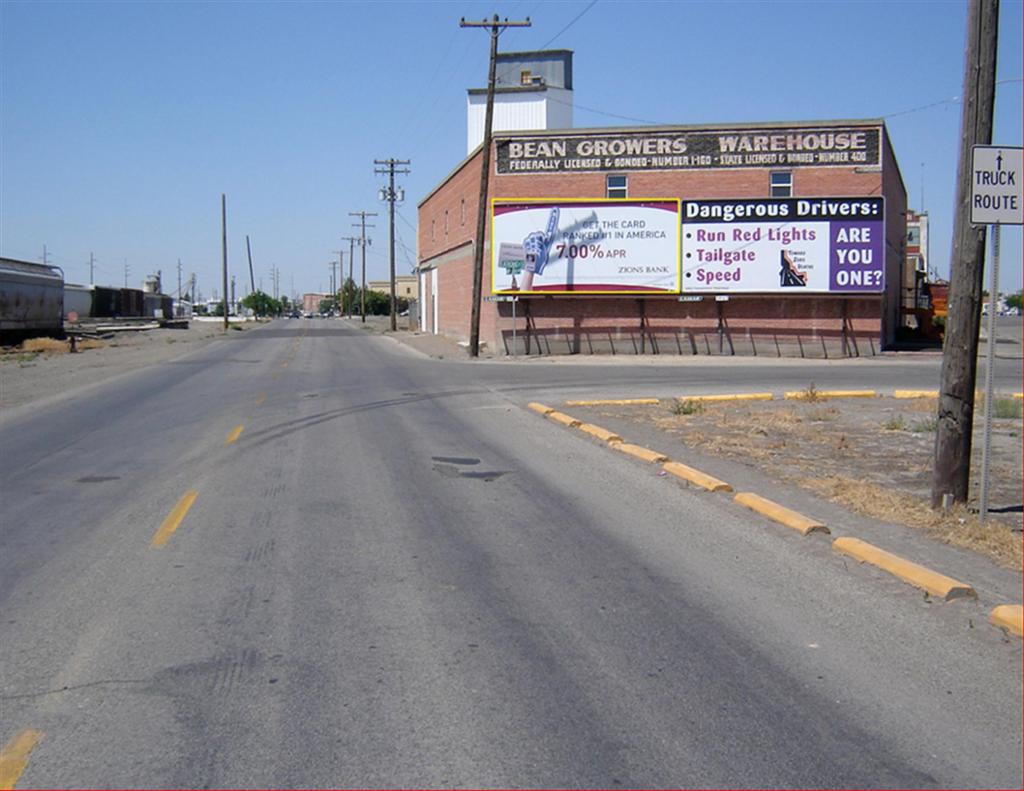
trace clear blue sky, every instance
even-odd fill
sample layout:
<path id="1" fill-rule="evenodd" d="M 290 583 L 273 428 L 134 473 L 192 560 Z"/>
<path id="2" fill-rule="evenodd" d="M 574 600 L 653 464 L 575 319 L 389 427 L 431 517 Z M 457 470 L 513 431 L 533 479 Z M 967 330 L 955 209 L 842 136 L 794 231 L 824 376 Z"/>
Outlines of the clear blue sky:
<path id="1" fill-rule="evenodd" d="M 913 207 L 929 210 L 932 220 L 931 262 L 945 276 L 949 268 L 967 2 L 629 2 L 574 0 L 563 2 L 326 2 L 63 3 L 2 1 L 0 18 L 0 255 L 39 261 L 44 247 L 72 282 L 87 282 L 90 251 L 98 260 L 96 282 L 121 284 L 127 259 L 131 286 L 159 268 L 173 289 L 178 257 L 207 297 L 220 283 L 220 194 L 228 194 L 229 265 L 241 284 L 247 280 L 245 234 L 252 239 L 257 278 L 269 292 L 271 265 L 281 267 L 283 292 L 326 289 L 329 262 L 352 229 L 349 211 L 378 211 L 367 261 L 368 279 L 387 277 L 386 205 L 378 202 L 374 158 L 412 159 L 412 173 L 400 180 L 408 198 L 399 211 L 397 272 L 410 272 L 415 259 L 416 205 L 465 155 L 466 88 L 486 85 L 488 34 L 458 27 L 459 18 L 531 17 L 534 27 L 503 33 L 500 49 L 568 48 L 574 50 L 575 126 L 641 125 L 621 117 L 671 124 L 885 117 Z M 1003 0 L 994 142 L 1022 145 L 1022 2 Z M 1003 230 L 1002 288 L 1021 289 L 1021 232 L 1009 226 Z"/>

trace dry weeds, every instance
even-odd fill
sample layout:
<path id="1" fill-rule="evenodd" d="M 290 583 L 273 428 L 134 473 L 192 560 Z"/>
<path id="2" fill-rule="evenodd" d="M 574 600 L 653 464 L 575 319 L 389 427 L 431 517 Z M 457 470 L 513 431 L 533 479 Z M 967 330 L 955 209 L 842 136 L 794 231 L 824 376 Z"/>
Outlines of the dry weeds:
<path id="1" fill-rule="evenodd" d="M 44 337 L 27 339 L 15 353 L 42 353 L 50 355 L 59 354 L 66 354 L 70 352 L 70 341 Z M 76 345 L 78 351 L 102 348 L 107 345 L 104 341 L 96 339 L 86 338 L 78 341 Z"/>
<path id="2" fill-rule="evenodd" d="M 758 466 L 777 479 L 793 483 L 832 499 L 860 514 L 921 529 L 937 539 L 982 553 L 1009 567 L 1022 569 L 1020 514 L 994 514 L 984 525 L 964 507 L 942 514 L 929 508 L 934 432 L 924 425 L 936 410 L 935 398 L 900 400 L 881 398 L 827 403 L 820 401 L 706 403 L 704 412 L 685 415 L 673 414 L 664 402 L 654 407 L 623 407 L 605 410 L 604 415 L 644 422 L 708 454 Z M 995 423 L 991 489 L 993 503 L 1018 504 L 1021 496 L 1020 419 Z"/>
<path id="3" fill-rule="evenodd" d="M 801 478 L 796 483 L 865 516 L 906 525 L 924 530 L 945 543 L 970 549 L 993 558 L 1003 565 L 1016 570 L 1022 570 L 1022 540 L 1020 535 L 1007 526 L 993 522 L 982 524 L 977 516 L 960 504 L 945 512 L 932 510 L 923 499 L 870 482 L 837 475 L 820 478 Z"/>

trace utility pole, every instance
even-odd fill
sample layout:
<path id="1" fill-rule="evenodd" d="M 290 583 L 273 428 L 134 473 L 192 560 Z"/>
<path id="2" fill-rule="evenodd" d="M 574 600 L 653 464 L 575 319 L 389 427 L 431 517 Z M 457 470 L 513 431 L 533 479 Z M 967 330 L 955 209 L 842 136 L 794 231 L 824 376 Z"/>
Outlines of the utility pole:
<path id="1" fill-rule="evenodd" d="M 182 297 L 181 276 L 182 272 L 182 268 L 180 256 L 177 261 L 177 297 L 180 302 Z"/>
<path id="2" fill-rule="evenodd" d="M 334 288 L 332 295 L 337 309 L 340 313 L 341 307 L 338 303 L 338 295 L 342 288 L 344 280 L 343 250 L 332 251 L 338 255 L 338 260 L 337 264 L 338 268 L 338 274 L 335 279 Z"/>
<path id="3" fill-rule="evenodd" d="M 222 264 L 224 312 L 223 328 L 225 331 L 229 328 L 228 311 L 228 272 L 227 249 L 226 218 L 226 196 L 222 193 Z"/>
<path id="4" fill-rule="evenodd" d="M 373 228 L 373 225 L 366 226 L 366 217 L 377 217 L 376 213 L 362 211 L 360 212 L 349 212 L 350 216 L 356 216 L 360 217 L 360 224 L 353 223 L 353 227 L 361 227 L 361 233 L 360 240 L 362 262 L 361 267 L 361 320 L 364 324 L 366 320 L 366 302 L 365 298 L 366 282 L 365 270 L 366 256 L 366 248 L 367 244 L 372 244 L 372 240 L 366 239 L 366 227 Z"/>
<path id="5" fill-rule="evenodd" d="M 396 317 L 397 310 L 395 272 L 395 202 L 400 199 L 404 200 L 404 191 L 403 189 L 401 199 L 395 191 L 395 173 L 407 174 L 412 172 L 408 169 L 396 170 L 396 165 L 406 165 L 411 164 L 411 160 L 397 160 L 393 158 L 383 160 L 374 160 L 375 164 L 387 166 L 383 168 L 375 168 L 375 174 L 387 174 L 389 178 L 389 187 L 382 189 L 383 197 L 389 204 L 390 224 L 389 247 L 390 277 L 390 327 L 393 332 L 397 330 Z"/>
<path id="6" fill-rule="evenodd" d="M 501 21 L 496 13 L 491 21 L 467 22 L 463 17 L 460 21 L 460 27 L 490 28 L 491 40 L 484 135 L 482 146 L 481 180 L 476 235 L 474 243 L 474 257 L 470 344 L 469 350 L 470 356 L 475 358 L 479 356 L 479 344 L 481 297 L 483 266 L 483 248 L 486 229 L 488 184 L 491 155 L 491 141 L 496 71 L 497 42 L 501 31 L 508 27 L 529 27 L 531 23 L 529 17 L 524 21 Z"/>
<path id="7" fill-rule="evenodd" d="M 127 288 L 128 286 L 129 273 L 130 269 L 126 257 L 124 260 L 124 287 Z"/>
<path id="8" fill-rule="evenodd" d="M 231 276 L 231 305 L 233 309 L 236 304 L 236 277 L 233 273 Z"/>
<path id="9" fill-rule="evenodd" d="M 348 236 L 346 237 L 340 237 L 342 241 L 346 240 L 350 242 L 349 269 L 349 276 L 348 280 L 354 283 L 353 276 L 354 245 L 357 240 L 358 242 L 358 237 Z M 347 300 L 347 315 L 350 320 L 352 317 L 352 300 Z"/>
<path id="10" fill-rule="evenodd" d="M 48 265 L 48 255 L 47 246 L 44 242 L 43 247 L 43 252 L 42 261 L 43 265 Z"/>
<path id="11" fill-rule="evenodd" d="M 250 283 L 253 293 L 256 290 L 254 277 L 250 243 L 249 236 L 246 234 L 247 253 L 250 276 Z"/>
<path id="12" fill-rule="evenodd" d="M 972 145 L 991 144 L 994 106 L 999 0 L 970 0 L 968 6 L 967 35 L 955 220 L 949 293 L 949 304 L 941 374 L 931 498 L 932 508 L 938 508 L 952 502 L 966 502 L 968 496 L 981 305 L 983 285 L 986 232 L 985 225 L 971 226 L 970 215 Z"/>

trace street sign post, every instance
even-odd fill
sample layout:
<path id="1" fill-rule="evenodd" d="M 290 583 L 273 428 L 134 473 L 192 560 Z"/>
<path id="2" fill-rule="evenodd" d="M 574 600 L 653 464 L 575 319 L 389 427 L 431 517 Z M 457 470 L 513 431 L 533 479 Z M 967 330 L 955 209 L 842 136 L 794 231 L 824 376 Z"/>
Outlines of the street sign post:
<path id="1" fill-rule="evenodd" d="M 991 425 L 994 408 L 994 374 L 1000 253 L 1000 228 L 1003 223 L 1021 225 L 1024 220 L 1024 203 L 1021 191 L 1021 179 L 1024 160 L 1024 148 L 1015 147 L 975 145 L 972 150 L 971 224 L 990 224 L 992 228 L 992 259 L 990 279 L 986 358 L 985 415 L 983 435 L 982 470 L 979 500 L 979 517 L 982 522 L 987 521 L 988 511 L 991 438 Z"/>

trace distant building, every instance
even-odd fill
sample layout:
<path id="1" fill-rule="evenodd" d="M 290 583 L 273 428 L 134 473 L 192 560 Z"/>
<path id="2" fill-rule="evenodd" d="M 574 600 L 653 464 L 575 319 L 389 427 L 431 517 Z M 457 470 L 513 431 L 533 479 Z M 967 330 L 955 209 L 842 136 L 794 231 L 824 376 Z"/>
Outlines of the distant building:
<path id="1" fill-rule="evenodd" d="M 543 51 L 497 53 L 496 60 L 495 95 L 492 132 L 561 129 L 572 128 L 573 122 L 572 50 L 545 50 Z M 467 154 L 473 152 L 483 141 L 487 88 L 470 88 L 468 92 L 467 117 Z"/>
<path id="2" fill-rule="evenodd" d="M 396 275 L 396 297 L 413 301 L 418 299 L 418 277 L 414 274 L 408 275 Z M 367 281 L 367 289 L 390 295 L 390 280 Z"/>
<path id="3" fill-rule="evenodd" d="M 331 294 L 327 293 L 303 293 L 302 308 L 304 313 L 318 313 L 320 310 L 320 302 L 327 299 L 331 299 Z"/>
<path id="4" fill-rule="evenodd" d="M 928 238 L 929 228 L 927 212 L 918 212 L 908 208 L 906 215 L 906 246 L 905 263 L 902 275 L 901 290 L 902 311 L 904 315 L 904 324 L 915 324 L 910 318 L 913 311 L 929 309 L 929 299 L 925 284 L 929 281 Z"/>

